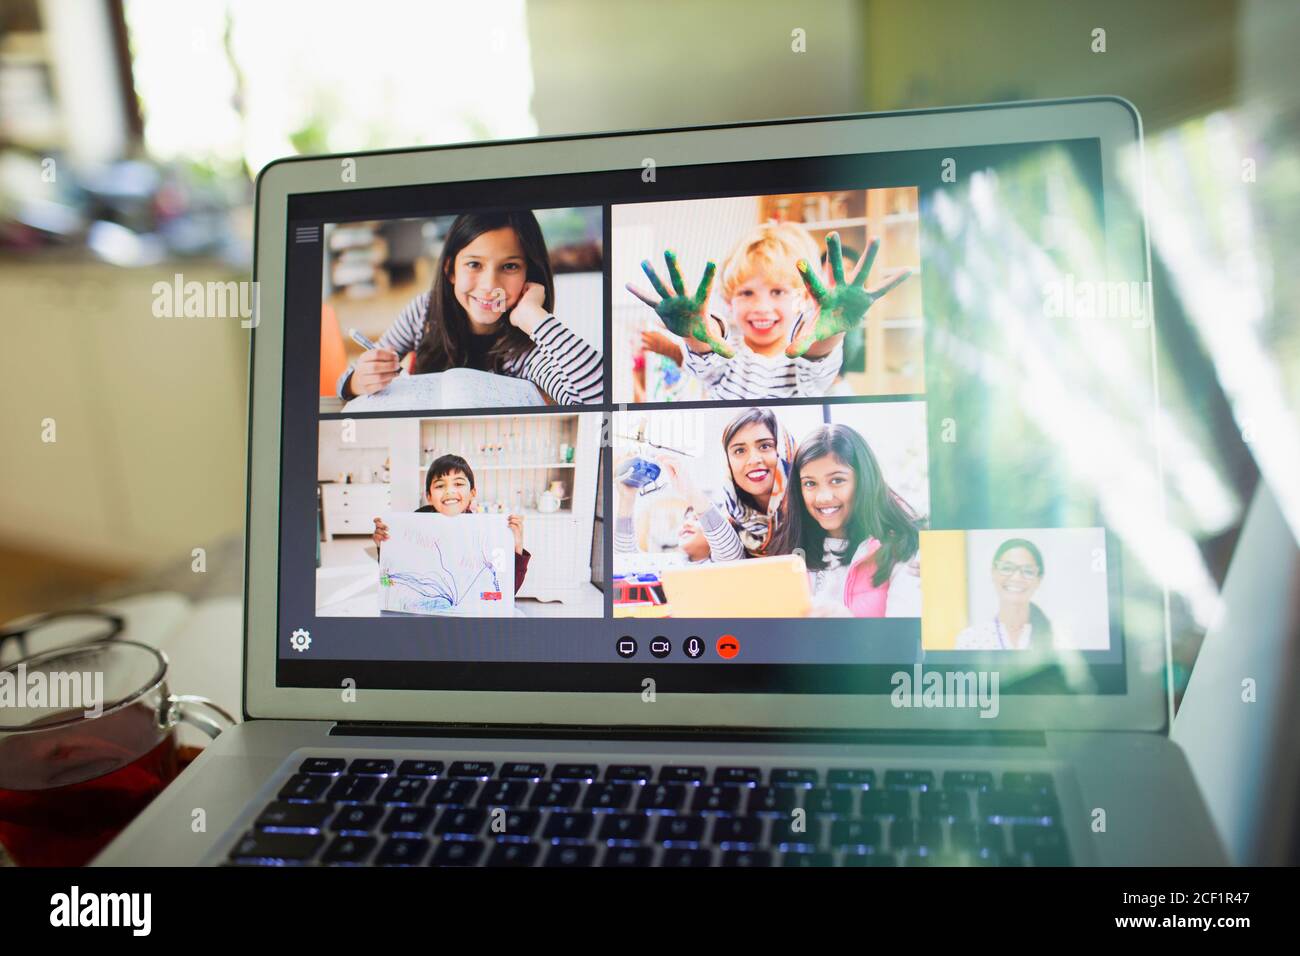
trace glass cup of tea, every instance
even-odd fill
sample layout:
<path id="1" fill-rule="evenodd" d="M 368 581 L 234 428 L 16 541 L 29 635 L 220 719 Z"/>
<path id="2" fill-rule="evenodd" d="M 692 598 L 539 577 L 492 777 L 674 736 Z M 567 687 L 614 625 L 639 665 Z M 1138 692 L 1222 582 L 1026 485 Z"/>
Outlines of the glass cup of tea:
<path id="1" fill-rule="evenodd" d="M 175 727 L 184 721 L 215 737 L 236 720 L 206 698 L 170 694 L 166 682 L 168 659 L 162 651 L 135 641 L 113 640 L 60 648 L 0 667 L 0 845 L 19 866 L 79 866 L 88 863 L 179 773 Z"/>

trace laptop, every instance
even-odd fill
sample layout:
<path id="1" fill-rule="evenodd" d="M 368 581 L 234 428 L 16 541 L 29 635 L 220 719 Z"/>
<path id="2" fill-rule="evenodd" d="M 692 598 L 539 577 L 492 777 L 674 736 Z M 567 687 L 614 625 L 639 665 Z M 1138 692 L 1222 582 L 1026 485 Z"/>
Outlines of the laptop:
<path id="1" fill-rule="evenodd" d="M 1095 98 L 522 140 L 275 161 L 258 176 L 249 460 L 243 714 L 97 859 L 99 865 L 858 866 L 1218 864 L 1224 855 L 1181 750 L 1170 740 L 1169 627 L 1160 563 L 1163 522 L 1147 243 L 1141 211 L 1141 120 L 1129 102 Z M 722 564 L 735 618 L 613 615 L 624 558 L 649 548 Z M 698 524 L 629 533 L 659 491 L 628 501 L 613 485 L 615 451 L 624 440 L 693 476 Z M 448 406 L 344 412 L 345 402 L 387 390 L 395 376 L 437 375 L 453 366 L 534 383 L 547 404 L 499 405 L 500 390 L 469 390 Z M 745 561 L 797 553 L 817 612 L 745 600 Z"/>

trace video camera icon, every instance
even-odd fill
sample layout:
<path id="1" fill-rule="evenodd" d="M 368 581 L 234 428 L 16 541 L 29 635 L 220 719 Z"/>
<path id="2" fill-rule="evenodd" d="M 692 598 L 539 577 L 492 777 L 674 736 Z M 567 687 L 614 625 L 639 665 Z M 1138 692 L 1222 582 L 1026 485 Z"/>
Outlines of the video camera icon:
<path id="1" fill-rule="evenodd" d="M 672 646 L 670 640 L 663 636 L 656 636 L 650 643 L 650 652 L 656 658 L 666 658 L 671 652 Z"/>

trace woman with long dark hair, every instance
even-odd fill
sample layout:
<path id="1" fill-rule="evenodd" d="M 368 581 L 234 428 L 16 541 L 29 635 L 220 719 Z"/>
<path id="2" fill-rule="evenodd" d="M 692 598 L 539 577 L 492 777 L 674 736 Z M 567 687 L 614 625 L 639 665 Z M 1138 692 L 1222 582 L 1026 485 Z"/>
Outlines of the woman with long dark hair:
<path id="1" fill-rule="evenodd" d="M 1041 551 L 1033 542 L 1022 538 L 1006 539 L 996 550 L 991 563 L 992 583 L 998 599 L 998 610 L 991 620 L 978 622 L 963 630 L 956 639 L 956 650 L 999 650 L 1050 649 L 1053 645 L 1052 626 L 1047 616 L 1032 599 L 1039 587 L 1046 569 Z"/>
<path id="2" fill-rule="evenodd" d="M 413 374 L 468 368 L 526 379 L 559 405 L 599 403 L 603 396 L 603 363 L 601 355 L 554 316 L 554 277 L 543 234 L 531 210 L 461 214 L 452 223 L 436 268 L 431 290 L 411 301 L 381 338 L 377 348 L 366 351 L 339 381 L 339 396 L 346 399 L 382 390 L 398 374 L 402 358 L 415 351 Z"/>
<path id="3" fill-rule="evenodd" d="M 686 468 L 672 456 L 659 457 L 669 480 L 696 511 L 697 522 L 709 543 L 712 561 L 733 561 L 751 557 L 791 554 L 796 538 L 788 495 L 790 463 L 795 451 L 794 442 L 770 408 L 749 408 L 734 417 L 722 431 L 721 442 L 726 467 L 722 502 L 716 505 L 695 487 Z"/>
<path id="4" fill-rule="evenodd" d="M 795 456 L 791 480 L 799 505 L 799 541 L 812 577 L 814 605 L 845 610 L 854 617 L 920 616 L 919 580 L 914 561 L 918 554 L 920 519 L 885 480 L 873 451 L 859 432 L 839 423 L 821 426 L 801 442 Z"/>

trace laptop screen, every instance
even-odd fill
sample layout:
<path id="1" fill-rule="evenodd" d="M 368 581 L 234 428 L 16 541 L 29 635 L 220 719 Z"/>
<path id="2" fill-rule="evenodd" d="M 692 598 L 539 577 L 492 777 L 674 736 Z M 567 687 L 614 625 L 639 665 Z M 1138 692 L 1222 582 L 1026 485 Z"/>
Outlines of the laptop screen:
<path id="1" fill-rule="evenodd" d="M 889 693 L 901 666 L 974 663 L 1004 671 L 1003 693 L 1124 693 L 1122 549 L 1102 518 L 1105 495 L 1088 464 L 1098 455 L 1133 455 L 1135 481 L 1145 478 L 1147 451 L 1135 437 L 1086 425 L 1098 401 L 1139 403 L 1112 389 L 1125 360 L 1106 338 L 1147 322 L 1141 291 L 1106 281 L 1099 141 L 1077 140 L 801 159 L 641 169 L 296 195 L 289 197 L 279 585 L 279 685 L 334 687 L 350 676 L 366 687 L 597 691 L 626 686 L 628 666 L 690 692 Z"/>

